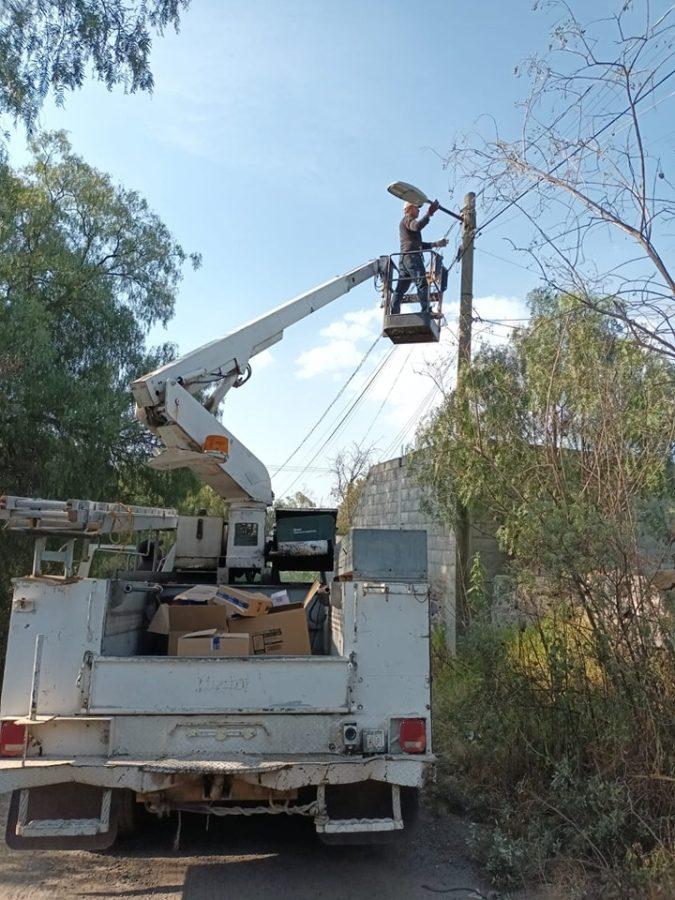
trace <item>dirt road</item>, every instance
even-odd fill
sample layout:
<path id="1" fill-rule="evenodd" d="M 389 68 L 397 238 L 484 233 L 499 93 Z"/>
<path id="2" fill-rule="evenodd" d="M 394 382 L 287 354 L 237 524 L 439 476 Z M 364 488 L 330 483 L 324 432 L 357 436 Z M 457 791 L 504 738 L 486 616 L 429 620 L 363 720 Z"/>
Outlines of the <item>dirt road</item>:
<path id="1" fill-rule="evenodd" d="M 493 896 L 469 860 L 464 841 L 467 826 L 461 820 L 423 810 L 416 828 L 407 843 L 376 848 L 328 848 L 317 842 L 311 822 L 268 817 L 211 821 L 206 833 L 203 817 L 184 817 L 179 851 L 172 851 L 175 823 L 154 823 L 143 835 L 107 853 L 59 852 L 15 852 L 0 844 L 0 897 L 4 900 L 36 900 L 60 898 L 151 898 L 157 900 L 213 900 L 217 898 L 293 900 L 366 900 L 411 900 L 440 897 L 464 900 Z M 2 836 L 6 805 L 2 805 Z"/>

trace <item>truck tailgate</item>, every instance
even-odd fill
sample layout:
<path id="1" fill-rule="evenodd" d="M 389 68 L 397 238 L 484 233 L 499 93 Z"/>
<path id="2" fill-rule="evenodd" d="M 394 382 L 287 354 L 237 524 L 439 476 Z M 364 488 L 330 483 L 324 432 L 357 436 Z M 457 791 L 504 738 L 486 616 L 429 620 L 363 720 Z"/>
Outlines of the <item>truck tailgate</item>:
<path id="1" fill-rule="evenodd" d="M 130 714 L 281 713 L 288 714 L 345 713 L 349 711 L 353 667 L 346 657 L 252 657 L 211 659 L 187 657 L 116 657 L 91 656 L 82 673 L 81 685 L 83 708 L 90 714 Z"/>

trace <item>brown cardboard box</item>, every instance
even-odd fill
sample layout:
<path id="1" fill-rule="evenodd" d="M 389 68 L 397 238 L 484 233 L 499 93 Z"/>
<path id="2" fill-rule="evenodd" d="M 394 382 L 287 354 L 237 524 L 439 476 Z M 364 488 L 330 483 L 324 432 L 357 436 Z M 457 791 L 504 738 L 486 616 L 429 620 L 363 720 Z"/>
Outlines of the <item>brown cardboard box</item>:
<path id="1" fill-rule="evenodd" d="M 255 618 L 230 619 L 229 628 L 231 633 L 246 634 L 250 637 L 250 655 L 310 655 L 311 651 L 305 604 L 290 604 L 279 607 L 273 607 L 266 615 Z"/>
<path id="2" fill-rule="evenodd" d="M 177 655 L 183 657 L 237 657 L 249 655 L 249 643 L 245 635 L 234 634 L 223 632 L 214 628 L 180 635 L 177 642 Z"/>
<path id="3" fill-rule="evenodd" d="M 272 604 L 271 600 L 264 594 L 252 591 L 247 591 L 228 585 L 198 585 L 177 595 L 174 600 L 192 603 L 224 606 L 229 609 L 231 615 L 237 615 L 251 617 L 263 615 Z"/>
<path id="4" fill-rule="evenodd" d="M 178 640 L 181 635 L 192 632 L 212 628 L 222 632 L 228 632 L 228 616 L 227 609 L 221 606 L 201 605 L 177 605 L 161 604 L 157 610 L 148 627 L 149 632 L 167 635 L 167 655 L 173 656 L 177 654 Z"/>
<path id="5" fill-rule="evenodd" d="M 264 615 L 272 607 L 272 602 L 268 596 L 259 592 L 247 591 L 228 585 L 218 585 L 215 594 L 210 602 L 218 605 L 222 605 L 228 608 L 230 616 L 257 617 Z"/>
<path id="6" fill-rule="evenodd" d="M 185 604 L 187 603 L 194 604 L 208 604 L 218 589 L 215 585 L 196 585 L 186 590 L 175 596 L 174 602 Z"/>

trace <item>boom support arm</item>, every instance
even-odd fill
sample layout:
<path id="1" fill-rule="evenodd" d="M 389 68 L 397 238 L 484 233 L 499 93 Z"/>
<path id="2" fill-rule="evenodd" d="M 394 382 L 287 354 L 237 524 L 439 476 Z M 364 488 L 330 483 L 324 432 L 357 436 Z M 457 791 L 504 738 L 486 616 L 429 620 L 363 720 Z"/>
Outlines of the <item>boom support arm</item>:
<path id="1" fill-rule="evenodd" d="M 150 462 L 153 467 L 161 469 L 187 467 L 192 469 L 221 496 L 234 501 L 271 504 L 273 498 L 269 474 L 264 464 L 252 454 L 221 424 L 213 413 L 226 393 L 246 377 L 250 359 L 281 340 L 285 329 L 345 294 L 360 283 L 384 272 L 386 256 L 368 262 L 345 274 L 332 279 L 225 336 L 209 343 L 145 375 L 131 385 L 137 405 L 137 415 L 163 442 L 167 448 Z M 220 446 L 226 448 L 215 452 L 204 450 L 206 437 L 221 437 Z M 205 405 L 192 396 L 214 383 L 215 389 Z"/>

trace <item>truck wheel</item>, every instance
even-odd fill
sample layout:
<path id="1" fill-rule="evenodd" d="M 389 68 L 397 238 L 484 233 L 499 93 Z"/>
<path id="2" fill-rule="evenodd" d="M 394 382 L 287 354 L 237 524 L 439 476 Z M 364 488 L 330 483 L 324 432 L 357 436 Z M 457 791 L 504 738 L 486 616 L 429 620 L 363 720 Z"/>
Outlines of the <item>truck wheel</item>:
<path id="1" fill-rule="evenodd" d="M 119 838 L 123 839 L 132 837 L 138 831 L 139 825 L 139 805 L 135 801 L 135 794 L 130 790 L 117 790 L 115 798 L 115 807 L 117 823 L 117 833 Z"/>
<path id="2" fill-rule="evenodd" d="M 393 814 L 391 798 L 391 785 L 378 782 L 367 782 L 359 784 L 332 786 L 326 787 L 326 807 L 330 819 L 390 818 Z M 407 837 L 417 817 L 419 805 L 419 789 L 409 787 L 401 787 L 401 812 L 404 825 L 403 830 L 378 832 L 348 832 L 341 834 L 318 834 L 322 843 L 332 846 L 359 845 L 373 845 L 397 842 Z"/>

